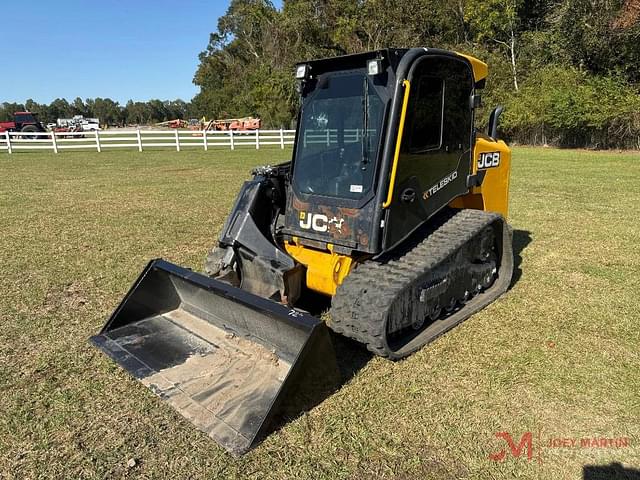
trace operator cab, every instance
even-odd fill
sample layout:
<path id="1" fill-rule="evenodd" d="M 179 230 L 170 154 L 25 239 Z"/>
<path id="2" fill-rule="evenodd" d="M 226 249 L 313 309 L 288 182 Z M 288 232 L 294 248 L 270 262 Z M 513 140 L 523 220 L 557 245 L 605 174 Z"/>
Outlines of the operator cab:
<path id="1" fill-rule="evenodd" d="M 482 86 L 479 76 L 486 75 L 486 65 L 473 58 L 437 49 L 387 49 L 298 64 L 296 72 L 302 101 L 292 162 L 291 187 L 288 193 L 284 233 L 300 243 L 322 248 L 329 243 L 348 255 L 353 251 L 376 254 L 391 249 L 456 197 L 466 194 L 469 190 L 467 179 L 472 169 L 474 98 L 475 89 Z"/>

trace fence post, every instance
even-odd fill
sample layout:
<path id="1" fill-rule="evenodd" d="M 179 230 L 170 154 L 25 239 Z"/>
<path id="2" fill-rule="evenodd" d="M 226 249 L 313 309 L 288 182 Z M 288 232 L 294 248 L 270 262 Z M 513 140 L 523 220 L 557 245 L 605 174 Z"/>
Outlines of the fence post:
<path id="1" fill-rule="evenodd" d="M 284 133 L 282 128 L 280 128 L 280 143 L 281 149 L 284 149 Z"/>
<path id="2" fill-rule="evenodd" d="M 330 129 L 327 128 L 326 133 L 326 145 L 329 146 L 330 146 Z"/>
<path id="3" fill-rule="evenodd" d="M 261 148 L 259 146 L 259 129 L 256 129 L 256 136 L 255 134 L 256 140 L 256 149 L 257 149 Z"/>
<path id="4" fill-rule="evenodd" d="M 12 153 L 12 149 L 10 137 L 10 133 L 8 130 L 5 132 L 7 145 L 8 153 L 10 154 Z"/>
<path id="5" fill-rule="evenodd" d="M 175 135 L 176 151 L 180 152 L 179 134 L 179 129 L 175 129 Z"/>
<path id="6" fill-rule="evenodd" d="M 235 149 L 234 138 L 233 130 L 229 130 L 230 138 L 230 146 L 231 150 L 233 150 Z"/>
<path id="7" fill-rule="evenodd" d="M 51 133 L 53 152 L 57 154 L 58 152 L 56 137 L 56 133 L 57 132 L 53 131 Z"/>
<path id="8" fill-rule="evenodd" d="M 101 147 L 99 135 L 99 130 L 95 130 L 95 135 L 97 151 L 99 154 L 101 151 Z"/>
<path id="9" fill-rule="evenodd" d="M 138 126 L 137 131 L 137 136 L 138 148 L 139 152 L 141 152 L 143 151 L 142 144 L 140 128 Z"/>
<path id="10" fill-rule="evenodd" d="M 208 133 L 206 129 L 204 130 L 203 131 L 203 142 L 204 150 L 207 151 L 208 149 L 207 137 L 207 133 Z"/>

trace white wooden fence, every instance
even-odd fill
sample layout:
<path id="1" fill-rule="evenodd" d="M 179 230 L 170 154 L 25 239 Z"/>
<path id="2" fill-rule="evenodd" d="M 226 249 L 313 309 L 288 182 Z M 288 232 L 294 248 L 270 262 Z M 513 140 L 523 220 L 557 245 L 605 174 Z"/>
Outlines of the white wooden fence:
<path id="1" fill-rule="evenodd" d="M 294 143 L 296 130 L 211 131 L 177 130 L 125 130 L 116 129 L 112 130 L 81 132 L 0 132 L 0 151 L 11 153 L 22 150 L 48 150 L 57 153 L 62 150 L 73 149 L 88 149 L 98 151 L 114 148 L 128 148 L 140 151 L 150 148 L 170 148 L 179 151 L 184 148 L 197 148 L 206 150 L 217 147 L 223 147 L 233 150 L 239 147 L 259 148 L 267 145 L 278 146 L 282 149 Z M 341 139 L 336 129 L 318 129 L 316 130 L 305 130 L 302 141 L 304 145 L 336 145 L 340 143 L 360 143 L 363 139 L 364 129 L 345 129 Z M 366 131 L 370 137 L 375 137 L 377 133 L 373 128 Z"/>
<path id="2" fill-rule="evenodd" d="M 180 151 L 184 148 L 197 148 L 205 150 L 217 147 L 224 147 L 233 150 L 239 147 L 251 147 L 257 149 L 265 145 L 278 146 L 282 149 L 287 145 L 293 145 L 296 130 L 213 131 L 175 130 L 125 130 L 116 129 L 110 130 L 79 132 L 0 132 L 0 152 L 5 151 L 9 153 L 25 150 L 47 150 L 57 153 L 62 150 L 81 149 L 90 149 L 98 152 L 114 148 L 143 150 L 147 148 L 170 148 Z"/>

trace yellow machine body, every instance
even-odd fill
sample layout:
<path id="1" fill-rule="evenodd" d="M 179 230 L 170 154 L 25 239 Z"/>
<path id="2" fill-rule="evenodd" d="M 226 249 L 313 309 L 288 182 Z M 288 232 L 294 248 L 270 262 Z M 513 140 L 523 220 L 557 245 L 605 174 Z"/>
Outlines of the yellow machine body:
<path id="1" fill-rule="evenodd" d="M 306 275 L 305 279 L 307 288 L 316 292 L 331 296 L 335 295 L 337 288 L 350 272 L 354 262 L 353 258 L 349 256 L 334 253 L 332 244 L 327 244 L 327 249 L 323 251 L 317 249 L 304 246 L 294 238 L 292 242 L 285 243 L 284 247 L 288 254 L 306 267 Z"/>
<path id="2" fill-rule="evenodd" d="M 472 174 L 477 175 L 480 169 L 478 168 L 483 154 L 499 152 L 499 165 L 485 169 L 484 177 L 480 186 L 472 187 L 469 193 L 453 200 L 449 205 L 454 208 L 469 208 L 500 213 L 506 218 L 508 214 L 508 207 L 509 187 L 511 163 L 511 150 L 502 139 L 497 141 L 478 132 L 473 153 L 473 159 Z"/>

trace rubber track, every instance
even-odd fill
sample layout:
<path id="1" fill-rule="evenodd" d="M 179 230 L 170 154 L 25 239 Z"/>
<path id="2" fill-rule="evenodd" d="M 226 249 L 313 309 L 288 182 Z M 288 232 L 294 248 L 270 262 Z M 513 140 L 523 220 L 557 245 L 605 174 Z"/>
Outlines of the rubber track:
<path id="1" fill-rule="evenodd" d="M 395 360 L 402 358 L 417 350 L 485 306 L 506 291 L 510 282 L 513 269 L 513 257 L 510 230 L 501 215 L 477 210 L 460 210 L 416 246 L 399 258 L 383 263 L 373 261 L 365 262 L 353 270 L 338 289 L 332 302 L 330 327 L 335 331 L 365 344 L 369 350 L 375 354 Z M 502 237 L 498 243 L 502 248 L 498 277 L 490 287 L 472 298 L 457 311 L 442 320 L 436 320 L 439 324 L 436 332 L 414 345 L 394 351 L 389 348 L 386 338 L 386 315 L 396 298 L 423 278 L 427 276 L 430 270 L 452 255 L 486 227 L 496 222 L 501 223 Z"/>

